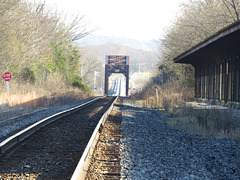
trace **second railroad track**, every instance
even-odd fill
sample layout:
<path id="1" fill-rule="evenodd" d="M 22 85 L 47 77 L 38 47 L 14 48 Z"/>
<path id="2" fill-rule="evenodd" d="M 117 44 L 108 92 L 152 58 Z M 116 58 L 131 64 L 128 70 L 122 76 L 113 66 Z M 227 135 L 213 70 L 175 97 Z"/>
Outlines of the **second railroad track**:
<path id="1" fill-rule="evenodd" d="M 30 136 L 6 150 L 0 155 L 0 179 L 22 178 L 35 179 L 70 179 L 87 144 L 99 120 L 115 99 L 115 97 L 107 97 L 99 99 L 95 102 L 85 107 L 77 109 L 39 129 Z"/>

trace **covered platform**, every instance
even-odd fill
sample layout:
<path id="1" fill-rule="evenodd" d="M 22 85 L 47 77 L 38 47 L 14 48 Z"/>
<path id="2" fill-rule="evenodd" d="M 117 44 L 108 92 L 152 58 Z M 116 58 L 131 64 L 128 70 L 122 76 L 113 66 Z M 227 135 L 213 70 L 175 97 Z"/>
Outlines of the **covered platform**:
<path id="1" fill-rule="evenodd" d="M 174 58 L 174 63 L 184 63 L 193 65 L 195 69 L 195 96 L 197 100 L 202 100 L 214 103 L 218 103 L 222 105 L 235 106 L 240 106 L 240 20 L 234 23 L 221 30 L 185 52 Z"/>

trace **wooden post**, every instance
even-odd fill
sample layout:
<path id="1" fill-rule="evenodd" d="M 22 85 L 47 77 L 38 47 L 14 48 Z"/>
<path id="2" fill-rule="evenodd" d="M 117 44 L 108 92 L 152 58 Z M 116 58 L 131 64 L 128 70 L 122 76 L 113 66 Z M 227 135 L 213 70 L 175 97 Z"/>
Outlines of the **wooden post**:
<path id="1" fill-rule="evenodd" d="M 218 62 L 216 65 L 216 98 L 215 96 L 216 100 L 220 100 L 220 65 Z"/>
<path id="2" fill-rule="evenodd" d="M 205 67 L 203 64 L 201 67 L 201 98 L 204 99 L 205 97 Z"/>
<path id="3" fill-rule="evenodd" d="M 198 87 L 199 89 L 198 84 L 198 69 L 199 68 L 195 67 L 195 97 L 197 100 L 198 96 Z"/>
<path id="4" fill-rule="evenodd" d="M 156 108 L 158 104 L 158 90 L 156 85 L 155 87 L 156 99 Z"/>
<path id="5" fill-rule="evenodd" d="M 232 101 L 236 101 L 234 102 L 238 101 L 236 99 L 236 87 L 237 89 L 236 85 L 237 81 L 236 76 L 236 70 L 237 66 L 236 59 L 235 56 L 232 63 Z"/>
<path id="6" fill-rule="evenodd" d="M 226 86 L 227 82 L 227 64 L 225 60 L 222 62 L 222 101 L 223 99 L 226 104 L 227 100 L 227 97 L 226 99 L 227 93 L 226 94 L 227 89 L 227 84 Z"/>
<path id="7" fill-rule="evenodd" d="M 240 61 L 239 63 L 240 59 L 239 57 L 240 57 L 239 55 L 237 59 L 236 58 L 237 63 L 237 67 L 236 82 L 236 95 L 237 97 L 236 98 L 237 102 L 240 102 L 240 76 L 239 78 L 240 74 Z"/>
<path id="8" fill-rule="evenodd" d="M 126 96 L 128 96 L 129 92 L 129 65 L 127 65 L 126 68 L 126 75 L 125 73 L 126 81 Z"/>
<path id="9" fill-rule="evenodd" d="M 108 86 L 109 82 L 108 69 L 108 65 L 105 65 L 105 85 L 104 94 L 107 95 L 108 95 Z"/>

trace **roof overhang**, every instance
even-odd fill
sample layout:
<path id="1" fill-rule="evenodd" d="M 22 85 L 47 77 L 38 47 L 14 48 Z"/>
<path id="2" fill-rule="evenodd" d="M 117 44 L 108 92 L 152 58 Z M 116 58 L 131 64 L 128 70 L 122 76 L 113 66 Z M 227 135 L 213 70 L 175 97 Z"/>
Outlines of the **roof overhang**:
<path id="1" fill-rule="evenodd" d="M 175 58 L 174 57 L 174 62 L 177 63 L 197 64 L 202 63 L 208 61 L 214 57 L 218 57 L 225 54 L 228 54 L 235 51 L 240 49 L 240 21 L 238 21 L 224 28 L 193 47 L 181 54 Z"/>

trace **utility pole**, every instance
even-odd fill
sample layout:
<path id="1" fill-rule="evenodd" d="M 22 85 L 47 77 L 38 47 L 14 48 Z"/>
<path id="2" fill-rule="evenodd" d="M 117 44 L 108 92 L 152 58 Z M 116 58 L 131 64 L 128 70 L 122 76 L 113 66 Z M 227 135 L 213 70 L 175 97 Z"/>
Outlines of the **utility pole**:
<path id="1" fill-rule="evenodd" d="M 96 89 L 96 77 L 98 73 L 97 71 L 94 71 L 94 92 Z"/>
<path id="2" fill-rule="evenodd" d="M 141 66 L 143 66 L 147 64 L 145 63 L 140 63 L 136 65 L 140 66 L 139 67 L 139 74 L 141 71 Z"/>
<path id="3" fill-rule="evenodd" d="M 83 65 L 85 64 L 81 63 L 80 62 L 81 67 L 80 70 L 80 74 L 82 78 L 83 76 Z"/>

